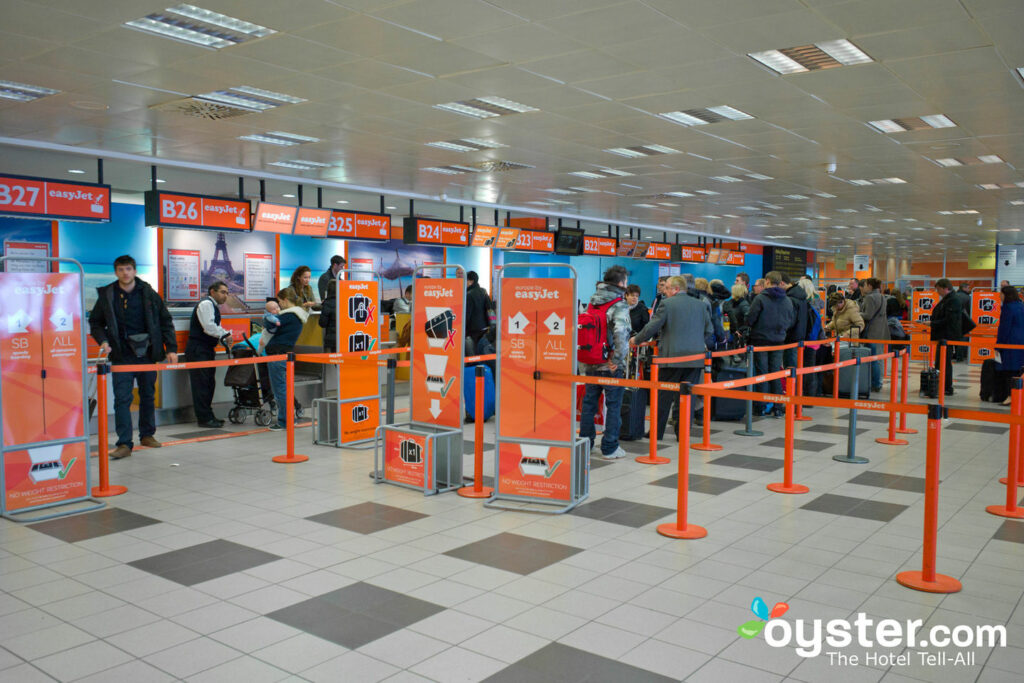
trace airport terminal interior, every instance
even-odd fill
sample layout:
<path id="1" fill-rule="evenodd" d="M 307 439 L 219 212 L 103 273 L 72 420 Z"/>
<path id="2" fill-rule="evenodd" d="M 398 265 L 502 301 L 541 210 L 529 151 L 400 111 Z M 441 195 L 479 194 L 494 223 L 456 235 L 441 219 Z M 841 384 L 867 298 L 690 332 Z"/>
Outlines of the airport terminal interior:
<path id="1" fill-rule="evenodd" d="M 0 681 L 218 681 L 771 682 L 1020 682 L 1024 665 L 1024 240 L 1024 2 L 1009 0 L 204 0 L 2 0 L 0 29 Z"/>

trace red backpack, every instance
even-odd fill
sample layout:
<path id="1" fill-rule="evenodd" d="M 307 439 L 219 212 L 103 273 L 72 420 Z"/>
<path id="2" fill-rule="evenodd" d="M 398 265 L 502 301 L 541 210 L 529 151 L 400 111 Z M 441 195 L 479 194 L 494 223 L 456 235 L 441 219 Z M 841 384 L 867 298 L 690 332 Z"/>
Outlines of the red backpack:
<path id="1" fill-rule="evenodd" d="M 578 362 L 590 365 L 600 365 L 606 362 L 611 352 L 611 347 L 608 341 L 607 313 L 611 306 L 623 300 L 622 296 L 618 297 L 599 306 L 590 303 L 586 311 L 578 316 L 577 342 L 578 346 L 577 357 Z"/>

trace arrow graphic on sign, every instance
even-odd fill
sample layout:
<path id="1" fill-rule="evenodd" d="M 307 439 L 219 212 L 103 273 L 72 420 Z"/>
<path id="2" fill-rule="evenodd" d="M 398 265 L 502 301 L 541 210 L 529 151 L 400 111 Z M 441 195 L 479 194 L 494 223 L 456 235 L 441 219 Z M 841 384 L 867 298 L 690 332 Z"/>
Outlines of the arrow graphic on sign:
<path id="1" fill-rule="evenodd" d="M 432 399 L 429 411 L 435 420 L 441 413 L 440 400 L 438 399 Z"/>
<path id="2" fill-rule="evenodd" d="M 58 308 L 49 318 L 55 331 L 71 331 L 73 328 L 73 320 L 71 315 L 65 312 L 62 308 Z"/>
<path id="3" fill-rule="evenodd" d="M 509 317 L 509 334 L 525 334 L 525 330 L 529 323 L 529 319 L 524 315 L 522 311 L 518 311 L 514 316 Z"/>
<path id="4" fill-rule="evenodd" d="M 565 318 L 559 316 L 553 312 L 545 319 L 544 324 L 548 329 L 550 335 L 558 335 L 565 336 Z"/>
<path id="5" fill-rule="evenodd" d="M 27 327 L 32 320 L 23 309 L 19 309 L 16 313 L 7 316 L 7 323 L 8 333 L 11 334 L 23 333 L 27 332 Z"/>

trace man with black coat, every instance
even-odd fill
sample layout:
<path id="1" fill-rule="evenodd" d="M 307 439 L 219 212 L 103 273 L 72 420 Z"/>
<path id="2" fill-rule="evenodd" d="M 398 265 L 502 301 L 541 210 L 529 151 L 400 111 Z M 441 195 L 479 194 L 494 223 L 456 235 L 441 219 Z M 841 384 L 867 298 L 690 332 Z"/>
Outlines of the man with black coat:
<path id="1" fill-rule="evenodd" d="M 786 274 L 782 274 L 782 285 L 792 305 L 794 314 L 792 323 L 787 330 L 784 343 L 789 344 L 806 340 L 808 327 L 809 303 L 806 292 L 803 288 L 799 286 Z M 784 350 L 783 361 L 783 367 L 796 367 L 799 348 Z"/>
<path id="2" fill-rule="evenodd" d="M 345 258 L 339 255 L 333 255 L 330 260 L 330 267 L 318 278 L 318 292 L 321 302 L 326 300 L 328 283 L 333 280 L 336 280 L 338 272 L 346 267 L 347 262 Z"/>
<path id="3" fill-rule="evenodd" d="M 771 271 L 764 276 L 768 286 L 754 298 L 747 316 L 747 321 L 750 331 L 750 343 L 755 346 L 775 346 L 784 344 L 787 332 L 792 325 L 795 315 L 791 298 L 787 296 L 782 286 L 782 275 L 777 271 Z M 783 366 L 783 351 L 762 351 L 755 353 L 755 370 L 758 375 L 779 371 Z M 781 394 L 783 390 L 781 380 L 775 379 L 760 385 L 759 391 L 777 394 Z M 773 417 L 781 417 L 785 411 L 776 405 L 772 411 Z"/>
<path id="4" fill-rule="evenodd" d="M 466 334 L 476 343 L 487 329 L 489 325 L 488 311 L 491 307 L 491 300 L 487 293 L 479 284 L 479 275 L 474 271 L 469 271 L 466 275 L 467 282 L 466 301 Z"/>
<path id="5" fill-rule="evenodd" d="M 954 293 L 960 302 L 964 312 L 970 317 L 972 307 L 971 285 L 967 282 L 961 282 L 958 289 Z M 954 360 L 961 362 L 967 360 L 968 354 L 968 347 L 964 346 L 957 346 L 952 349 L 954 352 Z"/>
<path id="6" fill-rule="evenodd" d="M 962 322 L 964 311 L 959 298 L 954 294 L 952 284 L 949 279 L 943 278 L 935 282 L 935 289 L 941 300 L 932 308 L 930 324 L 930 340 L 935 341 L 945 340 L 950 341 L 959 341 L 962 336 Z M 945 368 L 945 395 L 953 395 L 952 347 L 947 348 Z M 935 359 L 935 369 L 940 369 L 940 353 L 936 348 Z"/>
<path id="7" fill-rule="evenodd" d="M 221 314 L 219 308 L 228 298 L 228 287 L 224 282 L 218 281 L 208 286 L 208 295 L 196 305 L 191 316 L 188 341 L 185 352 L 187 362 L 215 361 L 217 344 L 223 344 L 227 349 L 231 344 L 231 333 L 221 326 Z M 223 426 L 223 421 L 216 418 L 212 410 L 212 402 L 216 386 L 216 367 L 188 369 L 195 416 L 199 427 L 218 428 Z"/>
<path id="8" fill-rule="evenodd" d="M 100 346 L 100 355 L 108 355 L 113 365 L 156 364 L 166 359 L 171 363 L 177 363 L 177 343 L 172 319 L 162 299 L 150 285 L 136 277 L 136 261 L 129 255 L 121 255 L 113 262 L 117 281 L 98 289 L 98 299 L 89 317 L 90 333 Z M 140 444 L 153 449 L 162 446 L 155 438 L 155 392 L 156 370 L 143 372 L 117 373 L 112 375 L 116 432 L 118 439 L 110 458 L 119 459 L 132 455 L 133 429 L 131 413 L 134 385 L 139 388 L 139 426 Z"/>

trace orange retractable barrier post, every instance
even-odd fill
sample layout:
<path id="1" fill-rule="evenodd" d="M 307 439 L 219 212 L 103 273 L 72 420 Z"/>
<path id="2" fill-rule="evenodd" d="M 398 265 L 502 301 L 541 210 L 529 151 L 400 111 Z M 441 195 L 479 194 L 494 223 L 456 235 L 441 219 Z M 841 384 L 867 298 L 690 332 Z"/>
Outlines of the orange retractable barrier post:
<path id="1" fill-rule="evenodd" d="M 272 457 L 273 462 L 289 464 L 300 463 L 309 460 L 308 456 L 294 453 L 294 445 L 295 414 L 294 405 L 294 373 L 295 353 L 287 353 L 286 380 L 287 384 L 286 399 L 286 454 Z M 277 396 L 278 401 L 282 400 Z"/>
<path id="2" fill-rule="evenodd" d="M 1022 428 L 1018 425 L 1010 425 L 1007 473 L 1005 480 L 1006 488 L 1006 501 L 1004 505 L 992 505 L 986 507 L 986 511 L 997 516 L 1012 518 L 1024 518 L 1024 510 L 1017 505 L 1018 494 L 1017 489 L 1020 475 L 1018 458 L 1021 446 Z M 1022 387 L 1024 383 L 1021 378 L 1017 377 L 1012 379 L 1011 400 L 1011 415 L 1018 416 L 1024 415 L 1024 401 L 1022 401 Z"/>
<path id="3" fill-rule="evenodd" d="M 839 398 L 839 369 L 837 366 L 833 372 L 833 394 L 832 398 L 838 400 Z M 833 362 L 840 362 L 840 338 L 837 331 L 837 335 L 834 343 L 833 356 Z"/>
<path id="4" fill-rule="evenodd" d="M 888 427 L 888 436 L 876 438 L 876 442 L 888 445 L 909 445 L 907 440 L 896 438 L 896 410 L 894 406 L 890 411 Z M 890 368 L 890 396 L 889 400 L 891 404 L 897 404 L 897 363 L 895 357 Z M 900 356 L 907 355 L 905 349 L 901 349 Z"/>
<path id="5" fill-rule="evenodd" d="M 105 363 L 101 363 L 97 368 L 97 406 L 99 481 L 99 486 L 93 487 L 90 494 L 95 497 L 109 497 L 123 494 L 128 491 L 126 487 L 118 485 L 110 485 L 109 480 L 108 424 L 107 409 L 107 375 L 111 368 Z"/>
<path id="6" fill-rule="evenodd" d="M 722 450 L 722 446 L 710 442 L 710 432 L 711 410 L 712 399 L 710 395 L 704 394 L 703 401 L 702 438 L 701 442 L 689 445 L 692 449 L 702 451 L 718 451 Z M 703 383 L 708 384 L 712 383 L 712 357 L 711 352 L 707 352 L 705 356 L 705 362 L 703 374 Z M 680 411 L 679 418 L 680 424 L 684 419 L 689 421 L 689 413 L 685 414 Z"/>
<path id="7" fill-rule="evenodd" d="M 697 539 L 707 536 L 707 529 L 687 523 L 688 494 L 690 421 L 687 416 L 691 415 L 691 385 L 684 383 L 680 386 L 679 407 L 679 433 L 677 489 L 677 518 L 675 523 L 665 523 L 657 526 L 657 533 L 671 538 L 682 539 Z"/>
<path id="8" fill-rule="evenodd" d="M 901 397 L 900 404 L 906 406 L 908 399 L 909 369 L 910 355 L 911 355 L 909 347 L 905 347 L 904 351 L 901 355 Z M 918 430 L 907 427 L 907 412 L 904 410 L 900 410 L 900 421 L 899 425 L 895 431 L 899 434 L 916 434 Z"/>
<path id="9" fill-rule="evenodd" d="M 474 486 L 464 486 L 457 490 L 458 495 L 469 498 L 481 498 L 490 497 L 493 493 L 493 489 L 489 487 L 484 487 L 482 482 L 483 470 L 484 413 L 485 379 L 484 365 L 478 365 L 475 369 L 476 393 L 475 398 L 474 431 Z"/>
<path id="10" fill-rule="evenodd" d="M 928 406 L 926 481 L 922 562 L 922 571 L 912 570 L 899 573 L 896 578 L 897 582 L 906 587 L 925 592 L 936 593 L 952 593 L 961 591 L 962 585 L 956 578 L 936 573 L 939 476 L 942 419 L 946 414 L 943 406 L 933 404 Z"/>
<path id="11" fill-rule="evenodd" d="M 793 483 L 794 451 L 794 432 L 795 428 L 794 417 L 794 406 L 792 400 L 786 402 L 785 415 L 784 473 L 784 481 L 780 483 L 773 483 L 766 485 L 767 489 L 777 493 L 800 494 L 809 492 L 809 487 Z M 794 372 L 786 378 L 786 396 L 792 399 L 795 394 L 795 383 L 798 379 Z"/>
<path id="12" fill-rule="evenodd" d="M 946 361 L 948 348 L 945 340 L 941 340 L 937 351 L 937 355 L 939 366 L 938 402 L 940 406 L 945 406 L 945 389 L 947 381 L 952 385 L 952 379 L 946 377 Z"/>
<path id="13" fill-rule="evenodd" d="M 657 363 L 652 363 L 650 380 L 651 384 L 650 395 L 649 446 L 649 454 L 645 456 L 639 456 L 634 459 L 637 463 L 655 465 L 666 464 L 670 462 L 669 458 L 657 456 L 658 442 L 658 428 L 659 390 L 657 389 L 659 372 L 659 367 Z"/>
<path id="14" fill-rule="evenodd" d="M 803 378 L 798 372 L 804 368 L 804 351 L 805 345 L 803 341 L 797 343 L 797 365 L 798 373 L 796 381 L 796 396 L 803 396 Z M 803 415 L 803 410 L 802 405 L 797 405 L 794 419 L 797 421 L 811 421 L 812 417 Z"/>

